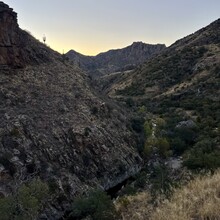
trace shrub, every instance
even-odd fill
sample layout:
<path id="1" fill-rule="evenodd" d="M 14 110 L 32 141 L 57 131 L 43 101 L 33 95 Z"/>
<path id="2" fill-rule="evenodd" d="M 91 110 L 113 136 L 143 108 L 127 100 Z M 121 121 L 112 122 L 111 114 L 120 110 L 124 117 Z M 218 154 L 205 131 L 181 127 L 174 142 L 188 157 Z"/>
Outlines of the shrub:
<path id="1" fill-rule="evenodd" d="M 139 106 L 138 112 L 142 114 L 143 113 L 147 112 L 147 110 L 145 106 L 143 104 L 140 108 Z"/>
<path id="2" fill-rule="evenodd" d="M 197 136 L 196 128 L 180 127 L 181 128 L 176 128 L 175 131 L 175 135 L 178 137 L 188 145 L 191 145 L 195 143 L 195 140 Z"/>
<path id="3" fill-rule="evenodd" d="M 148 179 L 147 173 L 144 171 L 140 173 L 136 176 L 135 185 L 135 187 L 140 188 L 144 188 L 146 186 Z"/>
<path id="4" fill-rule="evenodd" d="M 218 172 L 212 176 L 209 175 L 201 178 L 201 177 L 191 181 L 189 184 L 182 189 L 177 189 L 174 193 L 172 197 L 168 200 L 163 201 L 155 211 L 151 215 L 150 220 L 183 220 L 190 219 L 217 220 L 219 219 L 220 207 L 220 200 L 219 196 L 220 188 L 220 172 Z"/>
<path id="5" fill-rule="evenodd" d="M 143 156 L 147 158 L 151 155 L 153 147 L 155 146 L 155 141 L 157 141 L 153 138 L 148 138 L 145 142 L 143 152 Z"/>
<path id="6" fill-rule="evenodd" d="M 171 147 L 174 153 L 178 154 L 176 155 L 181 155 L 186 149 L 187 148 L 185 142 L 178 137 L 174 138 L 171 140 Z"/>
<path id="7" fill-rule="evenodd" d="M 164 164 L 160 164 L 156 166 L 155 166 L 153 170 L 152 177 L 151 175 L 152 190 L 152 194 L 156 194 L 154 196 L 158 193 L 156 192 L 161 192 L 165 193 L 170 191 L 171 187 L 171 181 L 168 169 Z"/>
<path id="8" fill-rule="evenodd" d="M 209 175 L 203 177 L 199 177 L 189 182 L 185 187 L 181 188 L 174 189 L 173 194 L 168 198 L 161 195 L 153 202 L 157 202 L 157 208 L 152 203 L 153 197 L 146 191 L 139 193 L 133 196 L 129 196 L 125 197 L 126 201 L 124 206 L 124 202 L 119 199 L 116 203 L 116 206 L 124 220 L 144 220 L 142 219 L 151 220 L 187 220 L 191 219 L 206 220 L 219 220 L 220 206 L 219 207 L 220 201 L 219 193 L 220 191 L 220 172 L 218 171 L 213 176 Z"/>
<path id="9" fill-rule="evenodd" d="M 213 141 L 209 139 L 205 139 L 195 144 L 195 146 L 189 151 L 189 155 L 188 158 L 184 161 L 184 165 L 188 167 L 190 169 L 210 169 L 212 170 L 217 168 L 220 167 L 220 152 L 219 148 L 216 147 L 214 141 Z"/>
<path id="10" fill-rule="evenodd" d="M 110 197 L 104 192 L 99 190 L 90 191 L 87 197 L 81 197 L 76 199 L 73 204 L 72 212 L 70 215 L 71 218 L 83 218 L 89 216 L 90 216 L 95 220 L 112 220 L 117 219 L 117 213 L 113 204 Z"/>
<path id="11" fill-rule="evenodd" d="M 151 137 L 152 135 L 152 127 L 150 122 L 146 121 L 145 120 L 144 127 L 144 131 L 145 137 Z"/>
<path id="12" fill-rule="evenodd" d="M 137 188 L 132 185 L 129 185 L 129 184 L 125 186 L 122 190 L 120 194 L 120 196 L 127 195 L 133 195 L 137 193 Z"/>
<path id="13" fill-rule="evenodd" d="M 39 214 L 41 209 L 45 203 L 49 194 L 48 193 L 49 191 L 47 185 L 40 180 L 38 179 L 37 179 L 27 184 L 22 184 L 18 190 L 12 194 L 7 197 L 3 198 L 0 199 L 0 219 L 3 220 L 9 220 L 14 219 L 18 220 L 29 219 L 36 219 Z"/>
<path id="14" fill-rule="evenodd" d="M 170 145 L 166 138 L 159 138 L 156 142 L 155 146 L 156 146 L 158 150 L 160 155 L 163 157 L 167 157 L 169 153 Z"/>
<path id="15" fill-rule="evenodd" d="M 144 120 L 141 118 L 133 118 L 131 121 L 131 123 L 132 129 L 138 133 L 141 133 L 143 130 L 143 126 Z"/>
<path id="16" fill-rule="evenodd" d="M 121 214 L 123 220 L 145 220 L 149 219 L 149 212 L 152 208 L 152 205 L 150 204 L 151 196 L 146 191 L 144 192 L 138 193 L 137 195 L 125 196 L 116 201 L 116 207 L 117 209 Z"/>

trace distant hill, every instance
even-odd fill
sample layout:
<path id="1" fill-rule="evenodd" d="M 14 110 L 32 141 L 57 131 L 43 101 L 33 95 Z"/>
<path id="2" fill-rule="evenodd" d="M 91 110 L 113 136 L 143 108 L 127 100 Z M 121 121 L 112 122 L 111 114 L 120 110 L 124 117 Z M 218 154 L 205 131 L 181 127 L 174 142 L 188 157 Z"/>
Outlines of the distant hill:
<path id="1" fill-rule="evenodd" d="M 65 55 L 82 69 L 86 71 L 89 75 L 93 77 L 100 76 L 115 72 L 133 69 L 150 58 L 151 58 L 166 48 L 165 44 L 159 44 L 153 45 L 140 42 L 134 42 L 133 44 L 125 48 L 107 51 L 108 52 L 101 53 L 96 56 L 85 56 L 76 52 L 77 51 L 71 50 Z"/>

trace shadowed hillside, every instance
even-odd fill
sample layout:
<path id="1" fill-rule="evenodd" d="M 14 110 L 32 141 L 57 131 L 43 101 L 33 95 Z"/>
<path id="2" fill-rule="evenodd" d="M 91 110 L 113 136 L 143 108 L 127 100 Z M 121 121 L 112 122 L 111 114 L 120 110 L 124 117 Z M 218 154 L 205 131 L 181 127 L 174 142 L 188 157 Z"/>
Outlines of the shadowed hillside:
<path id="1" fill-rule="evenodd" d="M 0 25 L 1 29 L 0 36 L 0 115 L 1 119 L 0 130 L 0 190 L 2 197 L 11 193 L 17 186 L 17 181 L 24 182 L 29 178 L 38 177 L 47 182 L 55 197 L 53 207 L 48 213 L 51 219 L 58 219 L 70 205 L 69 201 L 76 195 L 85 191 L 92 186 L 107 189 L 117 184 L 137 172 L 141 166 L 141 159 L 135 149 L 136 144 L 132 134 L 127 125 L 127 113 L 115 104 L 97 96 L 87 83 L 87 78 L 79 68 L 71 65 L 59 54 L 38 41 L 18 27 L 16 14 L 8 6 L 0 2 Z"/>

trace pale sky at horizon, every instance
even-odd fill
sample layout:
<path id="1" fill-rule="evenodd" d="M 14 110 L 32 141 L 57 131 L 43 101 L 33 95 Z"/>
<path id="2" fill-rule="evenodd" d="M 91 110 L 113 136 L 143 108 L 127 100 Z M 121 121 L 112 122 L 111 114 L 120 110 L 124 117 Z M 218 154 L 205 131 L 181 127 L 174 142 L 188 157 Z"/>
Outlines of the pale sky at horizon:
<path id="1" fill-rule="evenodd" d="M 220 0 L 36 0 L 2 0 L 18 13 L 18 22 L 20 27 L 29 31 L 38 39 L 42 41 L 43 34 L 47 35 L 47 44 L 52 48 L 60 53 L 67 52 L 71 49 L 86 55 L 94 55 L 111 49 L 122 48 L 131 44 L 135 41 L 141 41 L 152 44 L 163 43 L 168 46 L 177 40 L 188 35 L 209 24 L 220 17 Z"/>

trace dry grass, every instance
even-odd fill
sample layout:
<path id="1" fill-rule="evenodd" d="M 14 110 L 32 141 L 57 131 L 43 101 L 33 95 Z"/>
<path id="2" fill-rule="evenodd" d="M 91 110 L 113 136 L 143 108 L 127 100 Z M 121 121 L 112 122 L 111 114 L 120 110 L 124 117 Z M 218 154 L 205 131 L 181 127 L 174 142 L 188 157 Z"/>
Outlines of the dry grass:
<path id="1" fill-rule="evenodd" d="M 150 219 L 155 220 L 177 220 L 175 219 L 183 220 L 194 219 L 203 220 L 207 219 L 208 220 L 216 220 L 220 219 L 220 172 L 218 172 L 212 176 L 207 176 L 198 178 L 190 182 L 187 186 L 182 189 L 176 190 L 173 196 L 170 201 L 166 201 L 159 207 L 157 209 L 152 215 Z"/>
<path id="2" fill-rule="evenodd" d="M 133 196 L 127 196 L 120 199 L 116 202 L 116 208 L 121 214 L 123 220 L 142 220 L 149 219 L 150 215 L 149 215 L 152 211 L 153 207 L 150 203 L 151 197 L 148 193 L 144 192 L 143 192 Z"/>
<path id="3" fill-rule="evenodd" d="M 148 220 L 146 219 L 153 220 L 220 220 L 220 170 L 213 175 L 208 175 L 204 177 L 200 177 L 188 183 L 189 184 L 181 189 L 177 189 L 174 193 L 170 200 L 163 200 L 158 207 L 153 209 L 152 205 L 149 204 L 150 198 L 148 194 L 144 193 L 131 197 L 126 197 L 129 202 L 125 207 L 117 205 L 118 210 L 121 211 L 124 220 Z"/>

